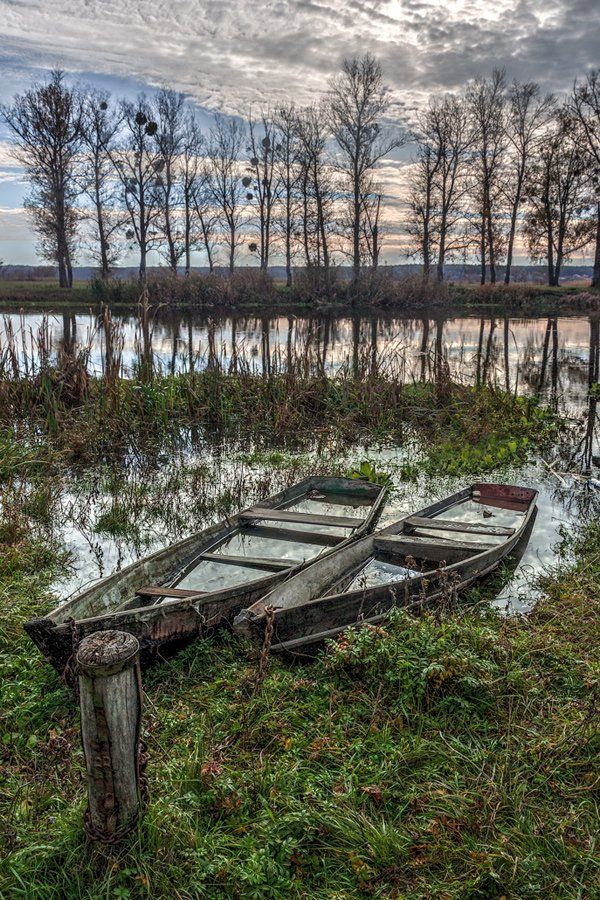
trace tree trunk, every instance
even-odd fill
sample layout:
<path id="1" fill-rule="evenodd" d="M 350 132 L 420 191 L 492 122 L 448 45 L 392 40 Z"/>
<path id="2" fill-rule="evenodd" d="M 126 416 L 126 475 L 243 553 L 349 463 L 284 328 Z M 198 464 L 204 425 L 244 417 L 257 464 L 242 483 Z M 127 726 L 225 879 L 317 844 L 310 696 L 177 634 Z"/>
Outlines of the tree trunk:
<path id="1" fill-rule="evenodd" d="M 489 258 L 490 276 L 490 283 L 495 285 L 496 281 L 495 249 L 495 243 L 493 231 L 493 227 L 490 201 L 488 196 L 487 222 Z"/>
<path id="2" fill-rule="evenodd" d="M 185 243 L 185 277 L 189 278 L 191 271 L 191 248 L 190 244 L 191 236 L 191 225 L 190 206 L 186 199 L 185 212 L 185 235 L 184 239 Z"/>
<path id="3" fill-rule="evenodd" d="M 547 258 L 548 280 L 548 285 L 553 286 L 554 282 L 554 255 L 553 236 L 552 225 L 549 217 L 551 211 L 547 211 L 548 222 L 547 227 Z"/>
<path id="4" fill-rule="evenodd" d="M 509 285 L 511 278 L 511 272 L 517 221 L 522 192 L 523 172 L 519 170 L 516 190 L 513 204 L 511 212 L 511 218 L 507 250 L 506 267 L 505 271 L 504 284 Z"/>
<path id="5" fill-rule="evenodd" d="M 147 256 L 147 252 L 145 244 L 141 244 L 140 249 L 139 277 L 141 281 L 146 281 Z"/>
<path id="6" fill-rule="evenodd" d="M 591 286 L 594 288 L 600 288 L 600 202 L 597 205 L 597 220 L 596 229 L 595 252 L 592 281 Z"/>
<path id="7" fill-rule="evenodd" d="M 481 271 L 480 278 L 480 284 L 483 285 L 486 283 L 486 240 L 485 236 L 486 226 L 486 219 L 485 212 L 482 214 L 481 225 L 480 254 L 480 267 Z"/>
<path id="8" fill-rule="evenodd" d="M 353 280 L 357 282 L 360 274 L 360 200 L 359 179 L 358 174 L 355 170 L 354 175 L 354 183 L 353 187 L 354 191 L 353 204 L 354 213 L 353 224 Z"/>
<path id="9" fill-rule="evenodd" d="M 229 273 L 231 277 L 234 274 L 235 256 L 235 227 L 230 225 L 230 232 L 229 265 Z"/>

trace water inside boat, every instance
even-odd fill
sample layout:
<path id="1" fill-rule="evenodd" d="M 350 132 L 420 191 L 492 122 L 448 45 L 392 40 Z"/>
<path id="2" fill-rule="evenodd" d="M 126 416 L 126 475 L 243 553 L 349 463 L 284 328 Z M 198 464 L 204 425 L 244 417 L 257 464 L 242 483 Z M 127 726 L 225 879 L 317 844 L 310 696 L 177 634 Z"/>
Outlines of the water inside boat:
<path id="1" fill-rule="evenodd" d="M 292 566 L 315 558 L 349 536 L 367 518 L 373 503 L 361 497 L 339 493 L 323 493 L 315 491 L 280 507 L 277 511 L 356 520 L 354 524 L 339 526 L 334 524 L 270 521 L 243 524 L 239 530 L 210 548 L 210 555 L 223 557 L 222 560 L 198 558 L 174 585 L 179 589 L 207 592 L 222 590 L 244 583 L 250 583 L 281 570 L 283 562 Z M 243 565 L 244 556 L 253 561 L 261 560 L 261 567 Z M 236 557 L 228 564 L 226 556 Z"/>
<path id="2" fill-rule="evenodd" d="M 434 526 L 429 527 L 425 525 L 414 528 L 407 538 L 413 543 L 423 543 L 422 556 L 413 552 L 403 555 L 402 546 L 398 545 L 397 551 L 383 550 L 375 545 L 375 555 L 369 558 L 351 581 L 343 585 L 342 592 L 351 592 L 403 581 L 437 569 L 443 554 L 439 547 L 445 545 L 456 555 L 456 541 L 464 545 L 472 544 L 474 552 L 484 543 L 490 547 L 501 543 L 508 537 L 507 533 L 496 534 L 490 529 L 519 530 L 529 507 L 528 503 L 503 499 L 483 500 L 470 496 L 431 518 L 432 523 L 440 521 L 479 525 L 490 532 L 484 534 L 459 531 L 441 531 Z M 436 558 L 430 558 L 426 549 L 433 540 L 439 546 Z M 414 561 L 418 568 L 408 567 L 400 563 Z M 463 557 L 469 556 L 469 549 L 458 551 Z M 391 561 L 390 555 L 397 556 L 397 561 Z M 333 593 L 340 589 L 340 584 Z"/>
<path id="3" fill-rule="evenodd" d="M 380 585 L 389 584 L 406 580 L 421 574 L 418 570 L 392 563 L 373 557 L 369 561 L 345 588 L 345 592 L 363 590 Z"/>

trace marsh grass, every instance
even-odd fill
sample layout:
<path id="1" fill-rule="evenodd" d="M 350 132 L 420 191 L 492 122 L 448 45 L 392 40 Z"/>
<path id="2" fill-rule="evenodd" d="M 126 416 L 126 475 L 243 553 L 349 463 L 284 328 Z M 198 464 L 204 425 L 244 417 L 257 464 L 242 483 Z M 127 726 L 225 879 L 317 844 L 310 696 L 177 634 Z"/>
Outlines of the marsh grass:
<path id="1" fill-rule="evenodd" d="M 10 897 L 392 897 L 593 897 L 599 874 L 598 817 L 600 744 L 595 694 L 600 614 L 600 530 L 593 525 L 578 541 L 579 562 L 556 572 L 530 619 L 503 619 L 469 598 L 439 620 L 395 614 L 384 627 L 351 630 L 312 663 L 272 660 L 260 692 L 250 697 L 246 687 L 256 665 L 231 636 L 198 642 L 173 661 L 146 672 L 144 725 L 150 753 L 151 805 L 139 830 L 119 851 L 96 850 L 85 843 L 80 821 L 84 802 L 82 764 L 73 699 L 50 669 L 33 656 L 14 624 L 43 600 L 52 562 L 41 563 L 33 544 L 20 569 L 1 574 L 1 590 L 16 599 L 11 611 L 12 627 L 0 637 L 3 767 L 0 892 Z"/>

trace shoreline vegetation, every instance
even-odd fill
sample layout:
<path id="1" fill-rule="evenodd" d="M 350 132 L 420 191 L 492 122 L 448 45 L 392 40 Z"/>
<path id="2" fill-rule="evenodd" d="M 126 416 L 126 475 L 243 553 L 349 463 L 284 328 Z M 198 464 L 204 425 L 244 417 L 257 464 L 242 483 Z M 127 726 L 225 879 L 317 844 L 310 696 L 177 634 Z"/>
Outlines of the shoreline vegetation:
<path id="1" fill-rule="evenodd" d="M 420 276 L 393 277 L 387 274 L 366 275 L 356 283 L 334 279 L 325 291 L 319 284 L 318 273 L 299 276 L 291 288 L 258 270 L 244 269 L 229 277 L 214 274 L 192 275 L 186 278 L 165 274 L 149 275 L 145 283 L 147 302 L 151 309 L 166 308 L 222 312 L 254 310 L 266 313 L 284 313 L 305 310 L 343 313 L 378 312 L 409 313 L 428 309 L 446 313 L 476 313 L 483 310 L 536 316 L 600 311 L 600 292 L 580 283 L 554 287 L 533 283 L 483 285 L 455 282 L 425 282 Z M 93 279 L 88 282 L 75 282 L 72 288 L 60 288 L 52 281 L 22 281 L 0 280 L 0 306 L 3 311 L 32 309 L 50 311 L 54 309 L 82 307 L 101 309 L 136 309 L 144 293 L 138 279 Z"/>

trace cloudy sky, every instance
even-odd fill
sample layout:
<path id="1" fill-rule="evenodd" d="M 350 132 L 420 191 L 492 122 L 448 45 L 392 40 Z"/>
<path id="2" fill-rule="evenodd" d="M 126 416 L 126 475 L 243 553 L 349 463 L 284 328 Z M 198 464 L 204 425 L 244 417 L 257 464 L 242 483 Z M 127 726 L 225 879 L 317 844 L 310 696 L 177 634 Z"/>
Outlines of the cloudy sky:
<path id="1" fill-rule="evenodd" d="M 509 78 L 539 81 L 545 90 L 567 91 L 575 77 L 600 64 L 600 0 L 317 0 L 124 0 L 0 0 L 0 99 L 5 102 L 52 66 L 61 66 L 79 80 L 108 88 L 118 95 L 132 95 L 164 83 L 187 93 L 205 112 L 244 113 L 250 104 L 293 98 L 300 104 L 318 96 L 344 57 L 370 50 L 380 59 L 391 92 L 393 116 L 400 121 L 409 117 L 432 93 L 460 88 L 477 73 L 487 73 L 495 66 L 505 66 Z M 9 262 L 35 262 L 35 251 L 21 207 L 24 187 L 20 173 L 11 163 L 4 134 L 0 132 L 0 257 Z M 387 165 L 384 184 L 397 211 L 402 201 L 401 172 L 405 159 Z M 395 239 L 389 249 L 390 258 L 398 258 Z"/>

